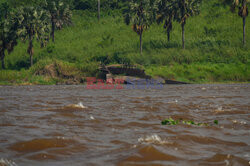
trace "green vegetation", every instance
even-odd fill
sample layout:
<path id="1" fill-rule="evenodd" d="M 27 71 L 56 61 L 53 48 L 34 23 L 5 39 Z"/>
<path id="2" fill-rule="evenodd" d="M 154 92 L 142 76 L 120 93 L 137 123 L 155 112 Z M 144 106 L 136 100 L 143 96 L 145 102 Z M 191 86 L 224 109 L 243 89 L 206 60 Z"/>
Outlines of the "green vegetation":
<path id="1" fill-rule="evenodd" d="M 163 125 L 173 125 L 184 124 L 189 125 L 204 126 L 212 126 L 214 123 L 214 125 L 218 125 L 219 124 L 218 120 L 214 120 L 213 124 L 203 123 L 198 123 L 191 120 L 182 120 L 184 119 L 175 120 L 171 118 L 169 118 L 164 120 L 160 123 Z"/>
<path id="2" fill-rule="evenodd" d="M 146 31 L 155 19 L 155 14 L 157 10 L 157 1 L 153 0 L 143 0 L 145 1 L 132 0 L 129 4 L 129 5 L 128 9 L 124 10 L 125 16 L 125 21 L 127 25 L 129 25 L 131 21 L 133 25 L 132 26 L 133 31 L 137 33 L 140 37 L 140 53 L 142 56 L 142 49 L 143 51 L 142 43 L 142 39 L 143 31 Z"/>
<path id="3" fill-rule="evenodd" d="M 0 54 L 2 65 L 1 64 L 2 69 L 5 69 L 5 65 L 4 61 L 6 49 L 10 54 L 12 52 L 14 48 L 17 44 L 18 35 L 17 34 L 17 27 L 18 27 L 16 22 L 17 22 L 14 14 L 11 12 L 9 7 L 7 3 L 3 3 L 1 6 L 0 10 L 1 12 L 0 14 L 0 18 L 5 18 L 0 20 Z"/>
<path id="4" fill-rule="evenodd" d="M 249 25 L 250 21 L 249 17 L 245 17 L 245 37 L 246 43 L 244 47 L 242 43 L 242 20 L 235 14 L 230 11 L 230 6 L 226 5 L 220 0 L 215 0 L 203 1 L 200 6 L 200 14 L 189 18 L 185 25 L 185 49 L 181 49 L 182 45 L 182 28 L 178 22 L 172 18 L 171 23 L 171 40 L 168 41 L 166 30 L 162 28 L 166 23 L 165 20 L 169 19 L 168 15 L 163 19 L 162 23 L 152 23 L 149 29 L 143 33 L 143 54 L 140 56 L 140 47 L 137 34 L 133 32 L 134 29 L 124 23 L 124 17 L 123 12 L 126 1 L 117 1 L 117 3 L 109 1 L 101 1 L 101 17 L 99 23 L 97 15 L 97 1 L 77 0 L 69 4 L 73 10 L 72 21 L 72 25 L 62 27 L 60 31 L 55 30 L 55 43 L 49 41 L 46 47 L 41 48 L 41 43 L 35 40 L 33 42 L 33 47 L 35 51 L 33 57 L 34 65 L 30 68 L 30 60 L 27 54 L 27 43 L 22 43 L 20 38 L 17 40 L 18 44 L 10 54 L 5 53 L 5 64 L 6 70 L 0 69 L 0 84 L 46 84 L 67 83 L 68 80 L 79 82 L 84 82 L 84 77 L 93 76 L 99 76 L 98 69 L 99 64 L 138 64 L 143 66 L 147 74 L 157 77 L 158 76 L 170 79 L 195 83 L 230 82 L 246 82 L 250 81 L 250 38 Z M 34 4 L 39 2 L 34 0 Z M 53 76 L 53 72 L 58 73 Z"/>
<path id="5" fill-rule="evenodd" d="M 59 30 L 65 25 L 71 25 L 72 23 L 71 21 L 72 13 L 70 10 L 69 5 L 68 5 L 62 1 L 49 1 L 44 5 L 45 11 L 46 9 L 48 10 L 50 14 L 51 26 L 51 36 L 53 43 L 55 40 L 54 34 L 56 29 Z"/>
<path id="6" fill-rule="evenodd" d="M 185 27 L 187 20 L 189 17 L 199 13 L 199 5 L 201 2 L 201 0 L 179 0 L 177 1 L 177 5 L 174 9 L 174 20 L 178 21 L 181 25 L 182 29 L 182 47 L 184 50 L 185 46 Z"/>
<path id="7" fill-rule="evenodd" d="M 167 28 L 168 37 L 168 41 L 169 41 L 170 35 L 170 33 L 172 29 L 172 22 L 175 21 L 179 22 L 181 26 L 182 30 L 182 47 L 184 50 L 185 46 L 185 27 L 187 20 L 190 16 L 193 16 L 199 14 L 200 10 L 199 9 L 200 3 L 201 5 L 201 0 L 161 0 L 158 7 L 159 8 L 158 13 L 157 22 L 159 23 L 165 21 L 164 28 Z"/>
<path id="8" fill-rule="evenodd" d="M 246 19 L 248 15 L 248 11 L 247 2 L 248 4 L 247 0 L 225 0 L 225 3 L 227 3 L 231 4 L 231 10 L 233 13 L 237 10 L 235 9 L 238 8 L 238 14 L 241 18 L 242 16 L 243 24 L 243 45 L 247 44 L 246 43 Z"/>
<path id="9" fill-rule="evenodd" d="M 153 76 L 157 76 L 162 77 L 166 79 L 174 79 L 185 82 L 203 83 L 224 82 L 246 82 L 249 78 L 249 76 L 250 66 L 240 63 L 231 63 L 227 64 L 223 63 L 209 63 L 203 64 L 205 63 L 199 64 L 200 63 L 190 64 L 179 64 L 175 63 L 167 66 L 151 66 L 146 69 L 146 73 Z"/>
<path id="10" fill-rule="evenodd" d="M 46 11 L 38 8 L 32 7 L 20 7 L 18 13 L 17 11 L 19 24 L 20 27 L 18 31 L 18 35 L 20 36 L 21 40 L 25 42 L 26 41 L 28 40 L 28 46 L 27 53 L 29 54 L 30 58 L 30 66 L 34 65 L 33 64 L 33 56 L 34 52 L 33 41 L 36 40 L 41 44 L 41 47 L 43 47 L 47 44 L 49 36 L 50 28 L 48 24 L 49 17 L 48 14 L 50 14 Z"/>

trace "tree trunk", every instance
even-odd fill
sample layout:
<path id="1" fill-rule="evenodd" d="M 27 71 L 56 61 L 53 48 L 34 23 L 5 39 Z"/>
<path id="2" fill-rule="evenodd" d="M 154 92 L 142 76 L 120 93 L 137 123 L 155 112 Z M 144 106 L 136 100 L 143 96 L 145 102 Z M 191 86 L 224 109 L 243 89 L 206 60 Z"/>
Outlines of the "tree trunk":
<path id="1" fill-rule="evenodd" d="M 168 42 L 170 41 L 170 32 L 169 31 L 167 32 Z"/>
<path id="2" fill-rule="evenodd" d="M 142 0 L 140 4 L 139 19 L 139 26 L 140 30 L 139 28 L 140 42 L 140 54 L 142 57 L 142 49 L 143 51 L 142 45 L 142 41 L 143 27 L 142 15 L 143 11 Z"/>
<path id="3" fill-rule="evenodd" d="M 5 65 L 4 60 L 5 55 L 4 51 L 1 51 L 0 55 L 1 53 L 1 55 L 2 69 L 5 69 Z"/>
<path id="4" fill-rule="evenodd" d="M 30 67 L 34 66 L 33 65 L 33 56 L 34 55 L 30 54 Z"/>
<path id="5" fill-rule="evenodd" d="M 100 21 L 100 0 L 98 0 L 98 21 Z"/>
<path id="6" fill-rule="evenodd" d="M 185 14 L 185 10 L 186 8 L 185 4 L 185 0 L 182 0 L 182 5 L 183 5 L 181 10 L 181 14 L 183 21 L 181 24 L 182 28 L 182 48 L 185 49 L 185 27 L 186 19 L 184 18 Z"/>
<path id="7" fill-rule="evenodd" d="M 246 29 L 245 31 L 246 27 L 245 29 L 246 19 L 246 17 L 243 17 L 243 45 L 247 44 L 246 43 L 245 35 Z"/>
<path id="8" fill-rule="evenodd" d="M 28 52 L 30 56 L 30 67 L 34 66 L 33 65 L 33 41 L 31 35 L 29 38 L 29 43 Z"/>
<path id="9" fill-rule="evenodd" d="M 140 34 L 140 54 L 142 55 L 143 48 L 142 47 L 142 31 Z"/>
<path id="10" fill-rule="evenodd" d="M 169 17 L 168 22 L 167 30 L 167 34 L 168 42 L 170 41 L 170 33 L 172 29 L 172 17 Z"/>
<path id="11" fill-rule="evenodd" d="M 182 24 L 182 48 L 185 49 L 185 19 L 184 22 Z"/>
<path id="12" fill-rule="evenodd" d="M 52 29 L 51 34 L 52 40 L 54 43 L 55 39 L 54 35 L 55 31 L 55 24 L 52 20 Z"/>

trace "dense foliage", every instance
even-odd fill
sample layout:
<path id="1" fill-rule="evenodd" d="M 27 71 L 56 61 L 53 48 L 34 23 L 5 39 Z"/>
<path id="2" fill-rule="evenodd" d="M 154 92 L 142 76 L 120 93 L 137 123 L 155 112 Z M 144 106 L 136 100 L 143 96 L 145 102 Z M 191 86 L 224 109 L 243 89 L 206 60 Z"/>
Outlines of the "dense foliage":
<path id="1" fill-rule="evenodd" d="M 142 55 L 142 36 L 143 32 L 147 30 L 155 19 L 156 17 L 155 18 L 157 7 L 157 1 L 153 0 L 146 0 L 142 1 L 138 0 L 131 0 L 127 9 L 124 10 L 125 18 L 125 22 L 128 26 L 132 21 L 132 27 L 133 31 L 137 33 L 140 37 L 140 52 Z"/>
<path id="2" fill-rule="evenodd" d="M 21 40 L 25 42 L 26 41 L 28 40 L 28 47 L 27 52 L 30 56 L 30 64 L 32 67 L 33 63 L 33 56 L 34 54 L 33 41 L 36 40 L 40 43 L 41 47 L 44 47 L 47 43 L 49 39 L 50 26 L 49 25 L 49 13 L 45 10 L 33 7 L 20 7 L 17 13 L 18 15 L 18 20 L 20 28 L 18 30 L 18 36 L 19 34 Z"/>
<path id="3" fill-rule="evenodd" d="M 70 9 L 69 4 L 68 4 L 65 2 L 59 0 L 49 1 L 51 0 L 46 0 L 43 8 L 48 11 L 50 15 L 51 25 L 51 33 L 52 41 L 54 42 L 55 39 L 54 34 L 56 29 L 63 29 L 61 28 L 65 25 L 71 25 L 72 23 L 71 21 L 72 13 Z"/>
<path id="4" fill-rule="evenodd" d="M 7 50 L 9 54 L 10 53 L 14 50 L 14 48 L 17 44 L 18 35 L 17 34 L 18 27 L 17 22 L 17 18 L 13 12 L 12 12 L 7 3 L 2 3 L 4 4 L 0 4 L 0 12 L 1 10 L 0 17 L 0 53 L 2 64 L 2 69 L 5 69 L 5 62 L 4 64 L 5 52 Z"/>

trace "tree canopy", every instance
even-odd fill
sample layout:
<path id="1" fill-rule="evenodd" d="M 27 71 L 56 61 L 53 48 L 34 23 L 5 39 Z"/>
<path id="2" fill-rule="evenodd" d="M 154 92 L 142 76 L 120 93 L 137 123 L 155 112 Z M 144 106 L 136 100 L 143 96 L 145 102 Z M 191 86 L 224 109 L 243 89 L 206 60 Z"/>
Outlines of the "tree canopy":
<path id="1" fill-rule="evenodd" d="M 140 52 L 142 55 L 142 35 L 144 31 L 148 29 L 154 20 L 156 16 L 157 4 L 155 0 L 141 0 L 143 1 L 137 0 L 131 0 L 129 3 L 128 8 L 124 10 L 125 23 L 128 25 L 131 23 L 132 23 L 132 28 L 140 37 Z"/>
<path id="2" fill-rule="evenodd" d="M 12 52 L 14 48 L 17 44 L 18 35 L 17 34 L 18 26 L 16 18 L 15 13 L 12 12 L 7 3 L 2 3 L 4 4 L 0 4 L 0 11 L 1 9 L 0 18 L 0 53 L 2 64 L 2 69 L 5 69 L 5 62 L 4 64 L 5 52 L 7 50 L 9 54 L 10 53 Z"/>
<path id="3" fill-rule="evenodd" d="M 68 4 L 67 4 L 61 0 L 48 0 L 45 2 L 44 9 L 46 10 L 50 13 L 51 27 L 51 35 L 53 43 L 54 41 L 54 33 L 56 29 L 62 29 L 63 26 L 72 24 L 71 17 L 72 17 L 72 13 Z"/>
<path id="4" fill-rule="evenodd" d="M 44 47 L 47 43 L 49 39 L 50 27 L 50 16 L 48 12 L 40 8 L 32 7 L 20 7 L 18 11 L 18 19 L 20 27 L 18 31 L 19 36 L 24 42 L 28 40 L 29 41 L 29 45 L 27 51 L 30 56 L 30 64 L 32 67 L 33 63 L 33 56 L 34 52 L 33 47 L 33 41 L 34 39 L 38 41 L 41 45 L 41 47 Z"/>

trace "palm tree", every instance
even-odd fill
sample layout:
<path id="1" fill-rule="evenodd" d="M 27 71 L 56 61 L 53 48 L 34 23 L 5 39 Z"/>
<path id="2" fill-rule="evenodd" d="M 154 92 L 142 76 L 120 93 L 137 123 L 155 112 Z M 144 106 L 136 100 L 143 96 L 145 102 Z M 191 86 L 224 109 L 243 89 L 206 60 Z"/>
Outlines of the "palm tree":
<path id="1" fill-rule="evenodd" d="M 172 1 L 174 0 L 160 0 L 158 4 L 157 18 L 156 20 L 159 25 L 160 23 L 164 22 L 164 29 L 168 30 L 167 31 L 168 42 L 169 40 L 170 42 L 170 33 L 172 30 L 173 19 L 175 14 L 175 9 L 174 11 L 173 5 L 176 3 Z"/>
<path id="2" fill-rule="evenodd" d="M 247 44 L 246 43 L 246 38 L 245 40 L 246 32 L 246 18 L 248 15 L 248 9 L 247 4 L 250 3 L 246 0 L 231 0 L 231 11 L 234 12 L 235 12 L 236 7 L 238 7 L 238 14 L 241 18 L 242 16 L 243 22 L 243 45 Z"/>
<path id="3" fill-rule="evenodd" d="M 14 48 L 17 44 L 17 37 L 18 39 L 17 33 L 17 29 L 18 27 L 15 15 L 13 14 L 15 13 L 10 12 L 10 10 L 9 6 L 5 3 L 2 3 L 0 7 L 1 12 L 0 15 L 0 53 L 2 65 L 2 69 L 5 69 L 5 64 L 4 62 L 5 54 L 6 49 L 10 55 Z"/>
<path id="4" fill-rule="evenodd" d="M 65 25 L 69 25 L 72 24 L 71 17 L 72 19 L 72 13 L 69 7 L 69 5 L 60 0 L 47 0 L 45 7 L 45 9 L 49 11 L 51 18 L 51 33 L 52 41 L 54 42 L 55 37 L 54 36 L 55 30 L 58 29 L 63 29 L 61 28 Z"/>
<path id="5" fill-rule="evenodd" d="M 189 17 L 194 15 L 199 14 L 199 6 L 201 2 L 201 0 L 176 0 L 176 3 L 173 7 L 175 8 L 173 9 L 175 14 L 174 16 L 174 20 L 178 21 L 181 25 L 182 29 L 182 48 L 185 49 L 185 28 L 186 22 Z"/>
<path id="6" fill-rule="evenodd" d="M 44 1 L 42 0 L 8 0 L 8 4 L 11 6 L 16 7 L 24 6 L 28 4 L 28 5 L 32 5 L 32 6 L 36 5 L 40 5 L 41 1 Z"/>
<path id="7" fill-rule="evenodd" d="M 100 21 L 100 0 L 98 0 L 98 21 Z"/>
<path id="8" fill-rule="evenodd" d="M 27 52 L 30 56 L 30 66 L 34 65 L 33 64 L 33 57 L 34 53 L 33 44 L 34 39 L 36 39 L 41 45 L 41 47 L 44 47 L 47 43 L 49 39 L 50 27 L 50 16 L 48 12 L 39 8 L 31 7 L 20 7 L 18 13 L 18 17 L 20 28 L 18 32 L 18 34 L 24 43 L 27 39 L 29 43 L 28 46 Z"/>
<path id="9" fill-rule="evenodd" d="M 142 56 L 142 36 L 143 32 L 149 28 L 153 20 L 154 20 L 157 7 L 156 2 L 155 0 L 131 0 L 130 4 L 129 2 L 129 6 L 125 11 L 124 9 L 125 18 L 125 22 L 128 26 L 132 21 L 132 28 L 140 37 L 140 53 Z"/>

